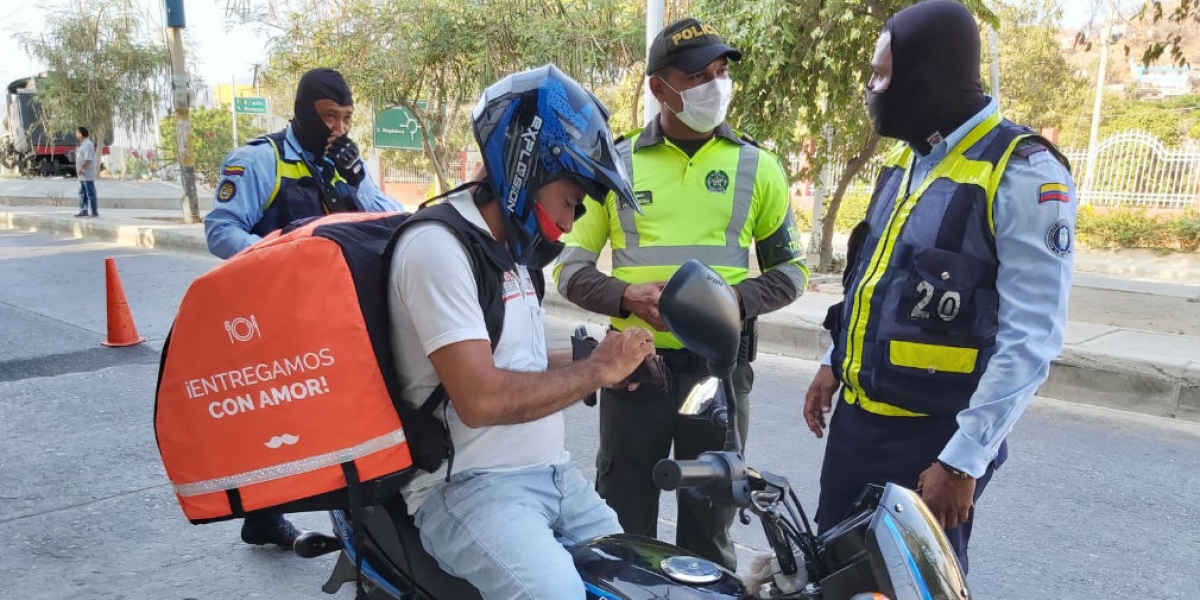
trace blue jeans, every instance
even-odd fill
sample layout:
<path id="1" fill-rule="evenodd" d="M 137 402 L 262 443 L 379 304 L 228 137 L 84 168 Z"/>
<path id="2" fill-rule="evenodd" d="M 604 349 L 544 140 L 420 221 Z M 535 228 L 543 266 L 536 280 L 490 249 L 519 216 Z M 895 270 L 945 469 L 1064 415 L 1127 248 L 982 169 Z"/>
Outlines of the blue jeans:
<path id="1" fill-rule="evenodd" d="M 566 547 L 604 535 L 620 533 L 620 526 L 615 515 L 574 465 L 568 464 L 504 473 L 460 473 L 428 495 L 414 517 L 424 547 L 448 573 L 466 580 L 478 589 L 485 600 L 583 600 L 586 596 L 585 588 Z"/>
<path id="2" fill-rule="evenodd" d="M 81 212 L 87 212 L 90 204 L 90 211 L 93 217 L 98 215 L 97 204 L 97 195 L 94 181 L 84 180 L 80 180 L 80 185 L 78 194 L 80 201 L 79 207 Z"/>

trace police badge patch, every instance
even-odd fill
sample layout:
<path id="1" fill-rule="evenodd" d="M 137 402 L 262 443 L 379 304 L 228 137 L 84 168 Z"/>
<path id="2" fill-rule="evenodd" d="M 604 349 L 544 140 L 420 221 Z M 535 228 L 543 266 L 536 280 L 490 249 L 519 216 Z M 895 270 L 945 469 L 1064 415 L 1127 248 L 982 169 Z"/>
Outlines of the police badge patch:
<path id="1" fill-rule="evenodd" d="M 708 191 L 718 193 L 722 193 L 727 190 L 729 183 L 728 175 L 723 171 L 715 170 L 708 173 L 705 181 Z"/>
<path id="2" fill-rule="evenodd" d="M 217 195 L 218 201 L 223 202 L 229 201 L 233 197 L 236 192 L 236 187 L 232 180 L 225 179 L 218 188 Z"/>
<path id="3" fill-rule="evenodd" d="M 1046 234 L 1045 241 L 1047 248 L 1061 260 L 1071 253 L 1071 231 L 1070 227 L 1065 219 L 1059 219 L 1050 227 Z"/>

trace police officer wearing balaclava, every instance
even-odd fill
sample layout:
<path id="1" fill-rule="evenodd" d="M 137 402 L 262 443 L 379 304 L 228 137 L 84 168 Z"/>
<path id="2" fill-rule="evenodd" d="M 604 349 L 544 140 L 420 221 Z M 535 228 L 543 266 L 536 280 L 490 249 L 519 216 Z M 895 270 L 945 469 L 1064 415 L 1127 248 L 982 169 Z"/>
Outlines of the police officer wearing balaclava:
<path id="1" fill-rule="evenodd" d="M 213 210 L 204 218 L 208 247 L 213 254 L 226 259 L 252 245 L 270 232 L 281 229 L 294 220 L 347 211 L 385 212 L 402 210 L 401 206 L 383 194 L 367 175 L 356 144 L 348 136 L 354 107 L 350 89 L 339 72 L 329 69 L 312 69 L 301 77 L 296 94 L 293 121 L 283 130 L 254 140 L 232 151 L 223 162 Z M 302 533 L 280 514 L 251 515 L 244 520 L 241 536 L 246 543 L 258 545 L 273 544 L 291 548 Z"/>
<path id="2" fill-rule="evenodd" d="M 641 215 L 623 206 L 610 194 L 599 211 L 591 206 L 563 239 L 566 247 L 554 272 L 561 295 L 583 308 L 612 317 L 613 328 L 643 327 L 653 330 L 657 349 L 669 372 L 669 386 L 643 385 L 636 390 L 603 390 L 600 400 L 600 446 L 597 458 L 597 489 L 617 514 L 626 533 L 656 536 L 660 493 L 650 477 L 655 464 L 673 451 L 675 459 L 690 459 L 705 451 L 723 448 L 724 432 L 676 413 L 694 383 L 708 375 L 706 363 L 669 332 L 657 308 L 663 286 L 680 265 L 694 257 L 713 269 L 737 291 L 743 321 L 742 344 L 734 379 L 741 439 L 747 440 L 757 317 L 791 304 L 805 289 L 808 273 L 800 251 L 786 176 L 778 159 L 732 128 L 725 118 L 734 91 L 729 62 L 741 60 L 743 53 L 725 44 L 715 26 L 687 17 L 666 25 L 650 46 L 646 67 L 649 88 L 662 107 L 659 115 L 618 142 L 616 149 L 628 168 Z M 734 570 L 737 558 L 728 532 L 736 511 L 680 491 L 676 539 L 679 546 Z M 612 247 L 612 274 L 597 270 L 597 260 L 606 244 Z M 762 274 L 754 276 L 749 266 L 753 254 Z"/>
<path id="3" fill-rule="evenodd" d="M 273 231 L 282 228 L 294 220 L 346 211 L 397 211 L 403 208 L 384 194 L 367 175 L 357 146 L 348 136 L 354 109 L 351 91 L 341 74 L 331 69 L 313 69 L 303 75 L 297 87 L 293 120 L 284 130 L 258 138 L 232 151 L 222 165 L 213 210 L 204 218 L 209 251 L 222 258 L 229 258 Z"/>
<path id="4" fill-rule="evenodd" d="M 1049 141 L 1001 117 L 995 100 L 981 93 L 979 34 L 975 20 L 963 5 L 949 0 L 928 0 L 901 10 L 888 20 L 878 41 L 864 95 L 871 122 L 878 134 L 901 141 L 887 156 L 865 218 L 852 232 L 844 277 L 844 300 L 830 309 L 825 325 L 834 341 L 807 393 L 804 412 L 808 427 L 820 438 L 836 391 L 841 387 L 841 397 L 830 421 L 817 519 L 823 532 L 841 521 L 866 484 L 896 483 L 917 490 L 944 529 L 965 571 L 975 503 L 1009 451 L 1005 439 L 1032 399 L 1062 345 L 1073 259 L 1075 192 L 1067 161 Z"/>

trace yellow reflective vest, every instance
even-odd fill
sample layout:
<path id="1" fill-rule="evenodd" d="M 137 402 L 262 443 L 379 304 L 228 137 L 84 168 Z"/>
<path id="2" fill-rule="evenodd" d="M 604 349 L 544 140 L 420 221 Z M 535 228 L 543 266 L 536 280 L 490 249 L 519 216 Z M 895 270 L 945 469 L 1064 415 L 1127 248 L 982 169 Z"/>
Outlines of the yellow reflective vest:
<path id="1" fill-rule="evenodd" d="M 616 147 L 631 174 L 634 193 L 643 214 L 618 208 L 612 195 L 604 199 L 602 211 L 589 201 L 586 213 L 562 240 L 567 246 L 553 272 L 559 289 L 565 291 L 567 281 L 584 266 L 595 265 L 606 243 L 612 247 L 612 276 L 629 284 L 667 281 L 684 262 L 694 258 L 714 269 L 732 286 L 749 278 L 749 260 L 752 244 L 773 237 L 785 240 L 791 251 L 779 264 L 764 264 L 761 249 L 759 258 L 762 269 L 787 268 L 794 270 L 793 280 L 802 292 L 809 274 L 802 258 L 791 209 L 788 180 L 775 156 L 742 138 L 724 123 L 713 137 L 691 157 L 663 136 L 656 120 L 646 128 L 632 133 L 619 141 Z M 615 329 L 637 326 L 651 329 L 641 318 L 631 315 L 611 318 Z M 668 332 L 655 331 L 655 343 L 658 348 L 682 348 L 680 341 Z"/>

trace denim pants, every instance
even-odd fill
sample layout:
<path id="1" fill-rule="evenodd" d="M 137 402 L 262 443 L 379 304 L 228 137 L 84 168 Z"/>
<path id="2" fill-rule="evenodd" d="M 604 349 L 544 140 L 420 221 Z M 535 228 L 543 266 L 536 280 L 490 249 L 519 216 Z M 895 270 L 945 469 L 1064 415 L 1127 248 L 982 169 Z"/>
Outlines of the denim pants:
<path id="1" fill-rule="evenodd" d="M 81 212 L 88 212 L 90 203 L 90 213 L 94 216 L 98 215 L 97 202 L 97 193 L 94 181 L 86 180 L 79 180 L 80 185 L 78 194 L 80 202 L 79 207 Z"/>
<path id="2" fill-rule="evenodd" d="M 615 515 L 574 465 L 565 464 L 502 473 L 466 472 L 454 475 L 449 482 L 430 493 L 414 516 L 424 547 L 448 573 L 466 580 L 478 589 L 485 600 L 584 600 L 587 592 L 566 547 L 601 536 L 620 533 L 620 527 Z"/>

